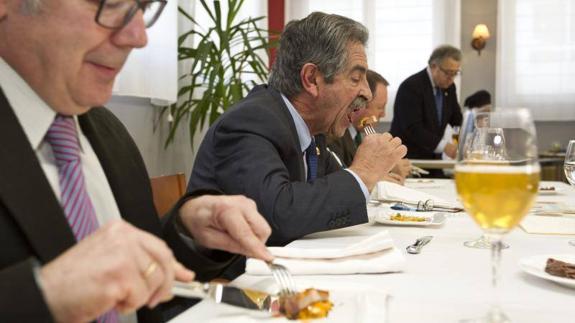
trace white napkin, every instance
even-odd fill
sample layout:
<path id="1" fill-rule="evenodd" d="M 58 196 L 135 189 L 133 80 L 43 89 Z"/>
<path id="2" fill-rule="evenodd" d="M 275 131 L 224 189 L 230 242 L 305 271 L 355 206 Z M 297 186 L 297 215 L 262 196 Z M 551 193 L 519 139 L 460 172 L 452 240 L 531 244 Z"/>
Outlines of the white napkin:
<path id="1" fill-rule="evenodd" d="M 575 234 L 575 218 L 571 217 L 557 216 L 546 216 L 528 215 L 521 222 L 520 226 L 525 232 L 533 234 L 545 234 L 566 235 Z"/>
<path id="2" fill-rule="evenodd" d="M 382 231 L 376 234 L 368 236 L 362 235 L 338 235 L 323 237 L 319 239 L 304 239 L 295 241 L 285 247 L 269 247 L 270 252 L 276 257 L 274 262 L 286 266 L 293 275 L 334 274 L 377 273 L 403 271 L 405 264 L 405 258 L 402 252 L 395 248 L 387 231 Z M 261 260 L 250 258 L 246 264 L 246 273 L 254 275 L 271 275 L 268 266 Z"/>
<path id="3" fill-rule="evenodd" d="M 382 201 L 399 201 L 417 204 L 420 201 L 433 200 L 435 206 L 440 206 L 438 205 L 449 207 L 459 207 L 454 204 L 430 194 L 413 189 L 394 183 L 386 181 L 380 181 L 377 185 L 377 193 L 376 191 L 377 200 Z"/>

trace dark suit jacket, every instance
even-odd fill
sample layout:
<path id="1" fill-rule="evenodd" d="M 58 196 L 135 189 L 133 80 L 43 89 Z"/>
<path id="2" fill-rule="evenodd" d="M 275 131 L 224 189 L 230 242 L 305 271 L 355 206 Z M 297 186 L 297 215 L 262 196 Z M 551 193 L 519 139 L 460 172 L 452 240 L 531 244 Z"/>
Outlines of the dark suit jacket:
<path id="1" fill-rule="evenodd" d="M 408 151 L 406 157 L 412 159 L 432 159 L 441 158 L 441 154 L 435 154 L 434 150 L 443 137 L 446 125 L 459 126 L 462 122 L 462 115 L 456 94 L 456 88 L 454 84 L 444 91 L 442 120 L 438 121 L 434 96 L 430 78 L 425 69 L 404 80 L 398 88 L 394 106 L 394 115 L 390 131 L 394 136 L 398 136 L 407 147 Z"/>
<path id="2" fill-rule="evenodd" d="M 320 150 L 318 165 L 318 179 L 311 183 L 307 183 L 302 153 L 294 122 L 279 92 L 267 86 L 257 86 L 240 102 L 226 112 L 209 129 L 198 151 L 187 191 L 203 188 L 219 190 L 227 194 L 243 194 L 255 200 L 259 211 L 265 217 L 272 228 L 272 235 L 268 241 L 269 245 L 282 245 L 310 233 L 344 227 L 367 222 L 366 201 L 359 185 L 351 174 L 341 168 L 325 147 L 325 138 L 317 135 L 317 143 Z"/>
<path id="3" fill-rule="evenodd" d="M 47 263 L 74 245 L 75 240 L 59 202 L 45 176 L 34 151 L 8 102 L 0 89 L 0 322 L 53 322 L 51 315 L 33 276 L 33 258 L 42 263 Z M 106 108 L 95 108 L 79 117 L 80 126 L 91 144 L 104 170 L 123 218 L 137 227 L 165 239 L 179 260 L 200 274 L 200 279 L 206 280 L 221 272 L 223 266 L 192 252 L 180 238 L 170 218 L 162 229 L 153 204 L 149 178 L 137 147 L 121 123 Z M 160 311 L 145 308 L 137 312 L 139 322 L 161 322 Z"/>
<path id="4" fill-rule="evenodd" d="M 357 146 L 348 129 L 346 129 L 344 135 L 339 138 L 332 136 L 327 136 L 327 144 L 329 149 L 338 156 L 344 167 L 348 167 L 352 164 L 357 148 Z"/>

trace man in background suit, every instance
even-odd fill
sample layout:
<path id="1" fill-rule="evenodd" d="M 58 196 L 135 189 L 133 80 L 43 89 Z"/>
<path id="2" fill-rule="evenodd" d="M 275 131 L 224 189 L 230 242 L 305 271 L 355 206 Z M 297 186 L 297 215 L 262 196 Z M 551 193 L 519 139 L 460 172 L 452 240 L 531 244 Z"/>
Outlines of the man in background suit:
<path id="1" fill-rule="evenodd" d="M 348 167 L 353 161 L 357 148 L 361 143 L 365 134 L 363 133 L 364 127 L 362 120 L 365 118 L 373 118 L 378 121 L 385 116 L 385 110 L 388 99 L 388 93 L 387 88 L 389 85 L 388 81 L 378 73 L 372 70 L 368 70 L 366 76 L 373 98 L 355 119 L 352 123 L 346 130 L 343 136 L 339 137 L 331 136 L 327 137 L 328 148 L 336 155 L 338 160 L 343 167 Z M 389 174 L 385 176 L 385 180 L 402 184 L 410 173 L 411 164 L 408 159 L 402 159 L 396 165 Z"/>
<path id="2" fill-rule="evenodd" d="M 428 61 L 428 66 L 423 70 L 409 77 L 401 83 L 398 89 L 394 106 L 394 114 L 390 132 L 395 136 L 400 137 L 408 149 L 407 157 L 411 159 L 441 159 L 441 155 L 444 151 L 448 157 L 455 158 L 457 146 L 442 138 L 447 125 L 460 126 L 462 122 L 462 115 L 460 106 L 457 99 L 456 89 L 454 78 L 459 75 L 462 57 L 461 50 L 448 45 L 443 45 L 436 48 L 432 53 Z M 440 171 L 434 170 L 431 175 L 443 175 Z"/>
<path id="3" fill-rule="evenodd" d="M 310 233 L 340 228 L 367 222 L 366 200 L 375 184 L 386 175 L 405 154 L 405 148 L 399 139 L 387 134 L 368 136 L 358 150 L 351 166 L 344 171 L 326 150 L 324 134 L 342 135 L 353 117 L 372 97 L 366 80 L 367 60 L 365 49 L 368 33 L 364 26 L 348 18 L 316 12 L 303 19 L 289 22 L 282 33 L 276 59 L 273 65 L 268 85 L 257 86 L 244 99 L 224 113 L 209 129 L 197 153 L 188 188 L 192 192 L 198 188 L 210 188 L 230 194 L 244 194 L 256 201 L 258 208 L 273 229 L 268 244 L 282 245 Z"/>
<path id="4" fill-rule="evenodd" d="M 215 248 L 271 260 L 264 243 L 271 229 L 257 211 L 253 202 L 243 197 L 215 196 L 183 197 L 161 227 L 153 205 L 148 175 L 138 150 L 123 125 L 105 108 L 90 108 L 105 103 L 110 97 L 114 80 L 132 49 L 144 46 L 147 42 L 146 27 L 152 25 L 163 9 L 162 2 L 147 2 L 143 8 L 141 2 L 122 2 L 123 6 L 110 5 L 104 0 L 0 0 L 0 243 L 0 322 L 119 322 L 161 322 L 163 318 L 156 305 L 171 298 L 171 287 L 175 279 L 189 282 L 195 275 L 186 266 L 196 271 L 199 279 L 208 279 L 218 274 L 231 260 L 231 255 L 206 248 Z M 195 240 L 185 243 L 186 236 Z"/>

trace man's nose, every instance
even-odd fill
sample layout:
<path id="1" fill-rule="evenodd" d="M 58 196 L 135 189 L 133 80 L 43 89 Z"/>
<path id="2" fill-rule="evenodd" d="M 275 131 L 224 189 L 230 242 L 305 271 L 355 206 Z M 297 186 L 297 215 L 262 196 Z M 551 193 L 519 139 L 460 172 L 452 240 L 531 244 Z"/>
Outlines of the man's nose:
<path id="1" fill-rule="evenodd" d="M 364 78 L 363 83 L 362 81 L 361 88 L 359 94 L 359 96 L 361 96 L 367 100 L 367 102 L 371 101 L 373 97 L 370 89 L 369 84 L 366 78 Z"/>
<path id="2" fill-rule="evenodd" d="M 143 11 L 138 9 L 134 16 L 126 26 L 117 31 L 114 35 L 114 42 L 117 46 L 122 47 L 141 48 L 147 45 L 147 34 L 145 22 L 143 18 Z"/>

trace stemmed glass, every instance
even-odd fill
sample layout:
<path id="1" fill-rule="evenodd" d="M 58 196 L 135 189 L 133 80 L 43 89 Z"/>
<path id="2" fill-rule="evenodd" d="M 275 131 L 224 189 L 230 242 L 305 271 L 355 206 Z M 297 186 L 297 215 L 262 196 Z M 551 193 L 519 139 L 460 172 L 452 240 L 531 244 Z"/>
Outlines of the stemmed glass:
<path id="1" fill-rule="evenodd" d="M 534 124 L 529 111 L 525 109 L 506 109 L 495 112 L 473 114 L 475 128 L 471 139 L 464 138 L 460 140 L 470 140 L 467 147 L 459 151 L 455 168 L 455 179 L 457 190 L 466 211 L 482 229 L 491 242 L 491 256 L 492 288 L 491 307 L 487 315 L 473 322 L 508 322 L 509 320 L 499 305 L 497 289 L 499 277 L 499 270 L 503 236 L 517 225 L 532 206 L 537 194 L 539 181 L 540 169 L 537 159 L 536 134 Z"/>
<path id="2" fill-rule="evenodd" d="M 505 144 L 504 146 L 505 140 L 503 129 L 499 128 L 489 128 L 484 125 L 485 116 L 481 116 L 477 120 L 475 111 L 467 114 L 463 124 L 467 126 L 460 130 L 462 140 L 460 143 L 459 151 L 464 152 L 469 155 L 475 154 L 478 159 L 483 153 L 493 159 L 504 159 L 506 155 Z M 492 244 L 487 235 L 483 233 L 478 239 L 463 242 L 464 246 L 471 248 L 484 249 L 491 249 Z M 488 147 L 482 147 L 484 141 L 488 139 L 484 136 L 492 137 L 490 139 L 497 138 L 497 144 L 491 145 Z M 501 245 L 502 249 L 509 248 L 509 245 L 502 242 Z M 475 124 L 479 121 L 479 127 Z"/>
<path id="3" fill-rule="evenodd" d="M 565 158 L 564 165 L 564 169 L 565 175 L 568 181 L 571 185 L 575 186 L 575 140 L 570 140 L 567 148 Z M 575 240 L 572 240 L 568 242 L 575 247 Z"/>

